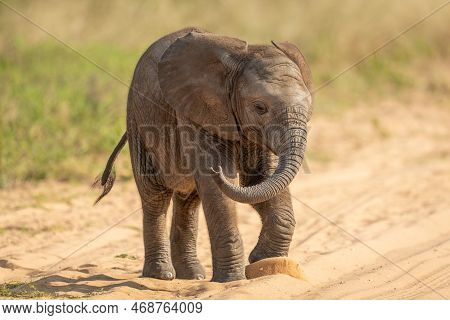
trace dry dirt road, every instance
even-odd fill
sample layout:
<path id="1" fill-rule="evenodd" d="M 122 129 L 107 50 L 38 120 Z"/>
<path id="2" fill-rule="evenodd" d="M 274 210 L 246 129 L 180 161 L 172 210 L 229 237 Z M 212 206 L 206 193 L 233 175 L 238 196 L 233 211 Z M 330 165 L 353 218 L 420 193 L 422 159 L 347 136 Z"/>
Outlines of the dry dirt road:
<path id="1" fill-rule="evenodd" d="M 355 108 L 337 117 L 316 117 L 312 122 L 308 161 L 312 174 L 300 174 L 291 186 L 297 221 L 297 226 L 289 257 L 298 261 L 307 277 L 307 282 L 280 275 L 222 284 L 199 281 L 178 280 L 167 282 L 139 277 L 142 265 L 143 247 L 141 236 L 141 214 L 138 196 L 133 182 L 118 181 L 110 195 L 94 208 L 91 204 L 96 195 L 87 186 L 48 182 L 0 191 L 0 268 L 1 298 L 30 297 L 112 299 L 387 299 L 435 299 L 450 298 L 450 115 L 449 109 L 417 105 L 406 107 L 387 102 L 376 108 Z M 257 215 L 248 205 L 238 205 L 239 224 L 247 256 L 257 239 L 260 225 Z M 211 276 L 211 262 L 208 236 L 203 216 L 201 216 L 199 238 L 199 257 Z M 14 280 L 25 284 L 20 287 Z"/>

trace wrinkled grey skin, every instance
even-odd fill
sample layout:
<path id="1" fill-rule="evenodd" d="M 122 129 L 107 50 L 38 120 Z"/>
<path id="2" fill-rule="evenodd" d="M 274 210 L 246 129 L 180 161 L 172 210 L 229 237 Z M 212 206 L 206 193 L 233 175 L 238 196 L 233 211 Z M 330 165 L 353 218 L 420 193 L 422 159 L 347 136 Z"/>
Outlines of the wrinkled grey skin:
<path id="1" fill-rule="evenodd" d="M 174 278 L 191 279 L 204 279 L 205 273 L 197 257 L 196 249 L 198 210 L 201 201 L 205 213 L 211 244 L 213 267 L 212 281 L 222 282 L 245 279 L 242 241 L 237 227 L 235 201 L 251 204 L 261 217 L 263 227 L 257 243 L 248 260 L 253 262 L 270 257 L 287 256 L 295 225 L 294 216 L 288 186 L 300 168 L 306 147 L 307 123 L 312 111 L 311 84 L 309 70 L 300 51 L 291 43 L 273 43 L 269 45 L 249 45 L 241 40 L 216 35 L 194 28 L 188 28 L 163 37 L 150 46 L 137 64 L 128 98 L 127 117 L 127 130 L 109 160 L 100 182 L 104 189 L 99 199 L 108 193 L 114 182 L 113 163 L 118 153 L 128 140 L 135 179 L 142 200 L 145 255 L 143 276 L 169 280 Z M 174 133 L 181 125 L 190 125 L 201 134 L 188 141 L 180 135 L 174 134 L 170 143 L 151 144 L 147 141 L 145 131 L 147 127 L 172 128 Z M 185 175 L 179 172 L 183 158 L 189 152 L 208 154 L 210 161 L 194 161 Z M 171 198 L 173 202 L 173 215 L 170 237 L 166 234 L 166 214 Z M 153 154 L 150 163 L 152 174 L 145 174 L 142 167 L 148 153 Z M 239 186 L 234 185 L 232 181 L 239 174 Z M 207 143 L 199 141 L 208 136 Z M 222 126 L 228 129 L 226 133 L 221 131 Z"/>

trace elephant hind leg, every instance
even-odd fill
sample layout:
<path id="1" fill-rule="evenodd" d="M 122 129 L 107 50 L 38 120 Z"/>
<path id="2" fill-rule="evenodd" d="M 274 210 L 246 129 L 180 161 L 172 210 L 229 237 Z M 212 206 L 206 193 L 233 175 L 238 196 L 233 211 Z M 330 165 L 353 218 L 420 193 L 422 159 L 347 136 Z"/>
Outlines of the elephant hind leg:
<path id="1" fill-rule="evenodd" d="M 188 194 L 175 193 L 173 197 L 173 213 L 170 237 L 171 245 L 171 254 L 174 267 L 175 267 L 177 278 L 184 279 L 205 279 L 205 272 L 197 257 L 197 244 L 198 222 L 198 215 L 200 199 L 196 190 Z"/>
<path id="2" fill-rule="evenodd" d="M 170 253 L 169 241 L 166 230 L 166 214 L 173 191 L 166 190 L 149 193 L 141 195 L 143 210 L 143 229 L 145 256 L 143 272 L 143 276 L 165 280 L 171 280 L 175 278 L 175 271 L 172 264 Z"/>
<path id="3" fill-rule="evenodd" d="M 169 241 L 166 229 L 166 215 L 173 192 L 173 190 L 165 187 L 157 173 L 151 158 L 152 152 L 146 150 L 144 144 L 141 142 L 136 123 L 132 117 L 128 117 L 127 122 L 128 137 L 132 166 L 137 187 L 141 198 L 143 213 L 143 231 L 145 258 L 142 276 L 166 280 L 171 280 L 175 278 L 175 271 L 172 264 L 171 258 Z"/>

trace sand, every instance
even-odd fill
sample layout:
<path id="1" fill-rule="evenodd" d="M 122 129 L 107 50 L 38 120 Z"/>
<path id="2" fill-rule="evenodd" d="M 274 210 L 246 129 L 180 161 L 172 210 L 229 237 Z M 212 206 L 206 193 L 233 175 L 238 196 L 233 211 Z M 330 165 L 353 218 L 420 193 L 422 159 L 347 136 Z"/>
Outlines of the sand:
<path id="1" fill-rule="evenodd" d="M 24 282 L 23 297 L 107 299 L 441 299 L 450 296 L 450 112 L 443 108 L 417 105 L 405 106 L 387 102 L 376 108 L 355 108 L 338 116 L 325 116 L 313 118 L 309 145 L 317 152 L 307 155 L 307 163 L 312 173 L 298 175 L 291 186 L 297 223 L 289 258 L 300 264 L 305 280 L 298 279 L 285 275 L 273 275 L 223 284 L 205 281 L 190 281 L 184 280 L 164 281 L 140 277 L 143 260 L 143 249 L 139 198 L 133 181 L 118 181 L 110 194 L 99 205 L 91 207 L 97 193 L 90 191 L 88 185 L 54 182 L 27 184 L 0 191 L 0 283 Z M 248 205 L 238 205 L 239 224 L 247 257 L 256 242 L 261 227 L 257 214 Z M 204 218 L 201 212 L 199 238 L 199 257 L 207 270 L 207 277 L 211 276 L 210 246 Z M 18 290 L 1 290 L 4 299 L 17 297 Z"/>

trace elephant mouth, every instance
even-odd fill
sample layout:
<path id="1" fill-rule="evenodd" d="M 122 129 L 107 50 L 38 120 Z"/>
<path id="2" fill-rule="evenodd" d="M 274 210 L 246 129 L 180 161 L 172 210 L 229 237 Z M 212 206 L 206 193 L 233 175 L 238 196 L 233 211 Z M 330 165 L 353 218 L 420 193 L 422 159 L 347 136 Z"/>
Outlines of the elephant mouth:
<path id="1" fill-rule="evenodd" d="M 269 134 L 271 133 L 267 134 L 262 130 L 254 125 L 243 130 L 243 135 L 247 141 L 249 141 L 255 144 L 259 147 L 261 147 L 269 151 L 279 157 L 280 152 L 281 138 L 277 137 L 277 135 Z"/>
<path id="2" fill-rule="evenodd" d="M 265 149 L 266 148 L 271 152 L 277 156 L 279 155 L 279 152 L 275 150 L 271 147 L 269 145 L 265 145 Z"/>

